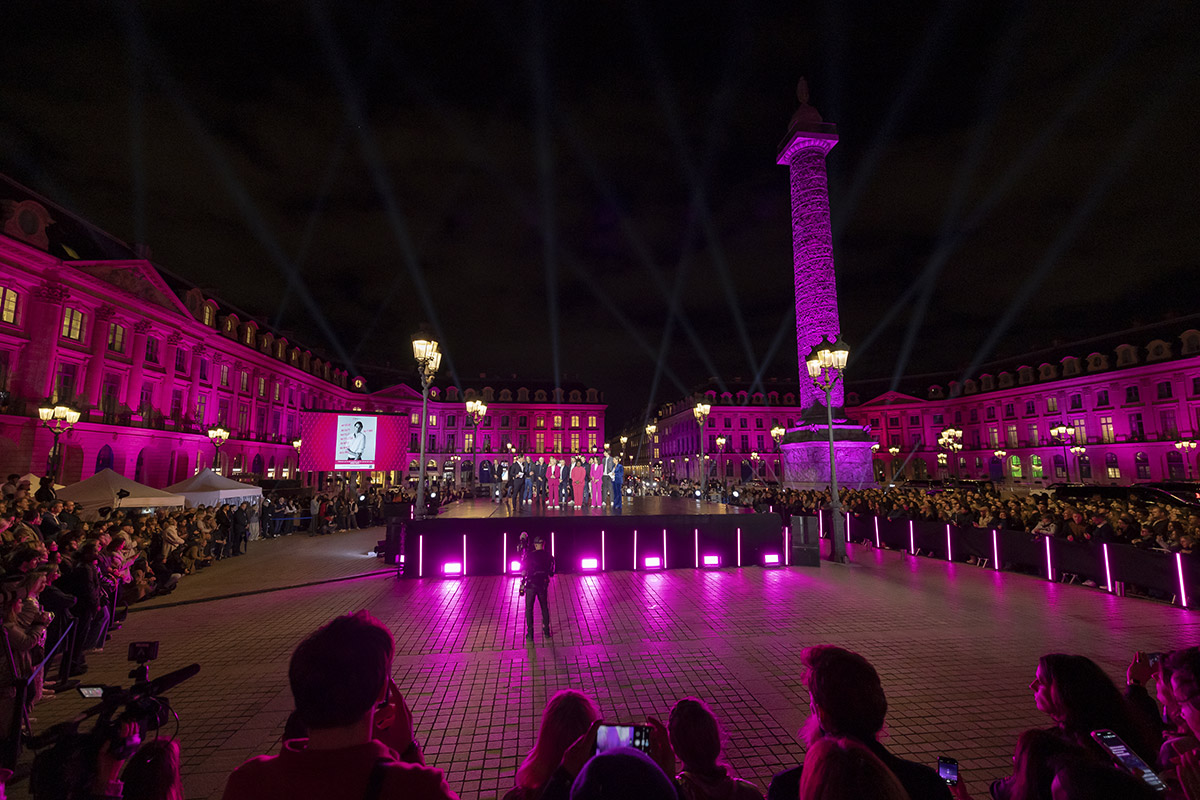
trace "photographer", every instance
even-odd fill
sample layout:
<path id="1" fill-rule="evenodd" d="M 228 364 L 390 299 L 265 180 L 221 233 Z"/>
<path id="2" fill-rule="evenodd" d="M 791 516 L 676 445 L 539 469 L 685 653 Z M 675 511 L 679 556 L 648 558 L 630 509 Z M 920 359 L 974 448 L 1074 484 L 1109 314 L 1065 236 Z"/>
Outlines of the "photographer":
<path id="1" fill-rule="evenodd" d="M 245 763 L 230 775 L 223 797 L 228 800 L 299 800 L 333 798 L 391 798 L 411 800 L 457 800 L 438 769 L 425 767 L 412 731 L 412 716 L 390 676 L 395 643 L 386 627 L 365 611 L 336 618 L 298 644 L 289 664 L 289 680 L 299 718 L 308 730 L 308 738 L 286 741 L 280 756 L 258 756 Z"/>

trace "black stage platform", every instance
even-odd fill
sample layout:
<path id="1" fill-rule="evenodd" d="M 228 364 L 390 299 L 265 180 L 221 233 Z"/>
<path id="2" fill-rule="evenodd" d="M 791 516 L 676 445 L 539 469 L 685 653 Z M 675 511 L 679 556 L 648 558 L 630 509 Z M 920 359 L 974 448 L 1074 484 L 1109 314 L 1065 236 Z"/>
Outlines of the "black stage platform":
<path id="1" fill-rule="evenodd" d="M 757 513 L 738 507 L 674 498 L 627 498 L 621 512 L 604 509 L 543 509 L 525 504 L 516 514 L 484 498 L 445 507 L 437 518 L 416 521 L 396 520 L 389 527 L 403 523 L 403 576 L 412 578 L 510 574 L 520 569 L 517 551 L 520 533 L 542 537 L 556 560 L 558 572 L 773 566 L 814 562 L 804 530 L 797 533 L 803 541 L 794 542 L 777 514 Z M 811 550 L 816 553 L 816 535 L 812 533 Z"/>

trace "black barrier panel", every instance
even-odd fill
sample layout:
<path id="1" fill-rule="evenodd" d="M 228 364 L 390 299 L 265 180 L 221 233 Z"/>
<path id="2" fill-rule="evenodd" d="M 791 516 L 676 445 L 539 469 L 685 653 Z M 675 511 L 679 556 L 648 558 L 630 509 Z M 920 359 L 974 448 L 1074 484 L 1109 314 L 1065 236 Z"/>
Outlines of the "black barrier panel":
<path id="1" fill-rule="evenodd" d="M 993 559 L 993 531 L 989 528 L 964 528 L 952 527 L 953 556 L 955 561 L 966 561 L 973 557 L 979 559 Z"/>
<path id="2" fill-rule="evenodd" d="M 1178 593 L 1178 576 L 1174 555 L 1142 550 L 1126 544 L 1109 544 L 1108 547 L 1113 580 L 1138 587 L 1154 590 L 1165 598 L 1170 598 Z"/>
<path id="3" fill-rule="evenodd" d="M 879 529 L 881 543 L 890 549 L 908 551 L 910 546 L 909 536 L 910 524 L 908 520 L 889 520 L 885 518 L 879 518 Z"/>
<path id="4" fill-rule="evenodd" d="M 1002 569 L 1015 569 L 1046 577 L 1045 543 L 1042 537 L 1023 532 L 1001 530 L 999 534 L 1000 555 Z"/>
<path id="5" fill-rule="evenodd" d="M 1061 539 L 1051 539 L 1051 564 L 1056 576 L 1066 573 L 1077 575 L 1083 580 L 1092 580 L 1099 586 L 1104 586 L 1106 580 L 1103 559 L 1103 550 L 1099 545 L 1083 542 L 1073 542 Z"/>
<path id="6" fill-rule="evenodd" d="M 947 536 L 945 523 L 929 522 L 916 522 L 914 526 L 916 548 L 924 554 L 945 560 L 947 555 Z"/>

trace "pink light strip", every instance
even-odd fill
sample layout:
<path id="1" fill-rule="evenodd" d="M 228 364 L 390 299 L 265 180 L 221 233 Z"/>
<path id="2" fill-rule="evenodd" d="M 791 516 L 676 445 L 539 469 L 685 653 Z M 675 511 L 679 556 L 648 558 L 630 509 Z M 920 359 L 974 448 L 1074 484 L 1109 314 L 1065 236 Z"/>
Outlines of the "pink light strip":
<path id="1" fill-rule="evenodd" d="M 1175 554 L 1176 558 L 1177 570 L 1179 582 L 1180 596 L 1182 605 L 1185 609 L 1189 607 L 1183 571 L 1182 554 L 1178 552 Z"/>
<path id="2" fill-rule="evenodd" d="M 696 568 L 699 568 L 700 564 L 700 560 L 698 548 L 698 527 L 694 531 L 694 538 L 695 558 Z"/>
<path id="3" fill-rule="evenodd" d="M 823 519 L 823 514 L 821 510 L 818 510 L 818 520 L 819 534 L 819 538 L 824 538 Z"/>
<path id="4" fill-rule="evenodd" d="M 663 538 L 662 561 L 662 565 L 663 569 L 667 569 L 667 529 L 663 529 Z"/>
<path id="5" fill-rule="evenodd" d="M 1044 536 L 1046 556 L 1047 576 L 1047 580 L 1053 581 L 1054 579 L 1051 557 L 1050 538 L 1049 536 Z"/>
<path id="6" fill-rule="evenodd" d="M 947 560 L 953 562 L 952 554 L 951 531 L 951 527 L 948 522 L 946 526 L 947 550 Z"/>
<path id="7" fill-rule="evenodd" d="M 462 570 L 462 575 L 465 576 L 466 574 L 467 562 L 466 556 L 467 552 L 467 538 L 466 534 L 463 534 L 463 547 Z"/>
<path id="8" fill-rule="evenodd" d="M 507 556 L 507 531 L 502 534 L 503 547 L 502 545 L 502 567 L 507 574 L 508 559 Z"/>
<path id="9" fill-rule="evenodd" d="M 741 536 L 741 530 L 739 526 L 737 529 L 737 566 L 740 567 L 742 566 L 742 559 Z"/>
<path id="10" fill-rule="evenodd" d="M 993 554 L 994 570 L 999 571 L 1000 569 L 1000 561 L 998 543 L 998 531 L 994 528 L 992 532 L 993 544 Z"/>
<path id="11" fill-rule="evenodd" d="M 601 535 L 601 571 L 604 571 L 605 567 L 605 532 L 602 528 Z"/>
<path id="12" fill-rule="evenodd" d="M 418 578 L 423 577 L 423 534 L 419 536 L 419 549 L 418 572 Z"/>
<path id="13" fill-rule="evenodd" d="M 637 529 L 634 529 L 633 534 L 633 569 L 636 570 L 637 568 Z"/>
<path id="14" fill-rule="evenodd" d="M 915 555 L 916 550 L 915 545 L 915 541 L 914 522 L 910 519 L 910 555 Z"/>
<path id="15" fill-rule="evenodd" d="M 552 530 L 551 535 L 551 554 L 553 558 L 555 555 L 555 534 Z"/>
<path id="16" fill-rule="evenodd" d="M 876 546 L 877 550 L 881 548 L 881 543 L 879 529 L 879 519 L 876 515 L 874 518 L 874 523 Z"/>
<path id="17" fill-rule="evenodd" d="M 1109 593 L 1113 593 L 1113 583 L 1111 573 L 1109 554 L 1107 544 L 1103 542 L 1102 547 L 1105 565 L 1107 588 Z"/>
<path id="18" fill-rule="evenodd" d="M 791 535 L 790 530 L 790 525 L 784 527 L 784 565 L 786 566 L 790 565 L 790 539 Z"/>

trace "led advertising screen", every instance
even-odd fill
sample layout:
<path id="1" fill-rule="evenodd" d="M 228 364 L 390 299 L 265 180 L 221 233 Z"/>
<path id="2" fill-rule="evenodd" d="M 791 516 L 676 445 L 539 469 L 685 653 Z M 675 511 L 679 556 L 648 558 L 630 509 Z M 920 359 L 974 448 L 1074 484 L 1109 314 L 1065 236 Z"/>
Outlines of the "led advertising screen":
<path id="1" fill-rule="evenodd" d="M 407 465 L 403 463 L 407 453 L 405 447 L 408 437 L 409 419 L 403 415 L 380 415 L 350 412 L 303 412 L 301 416 L 301 429 L 300 470 L 335 471 L 351 470 L 380 471 L 403 470 Z"/>

